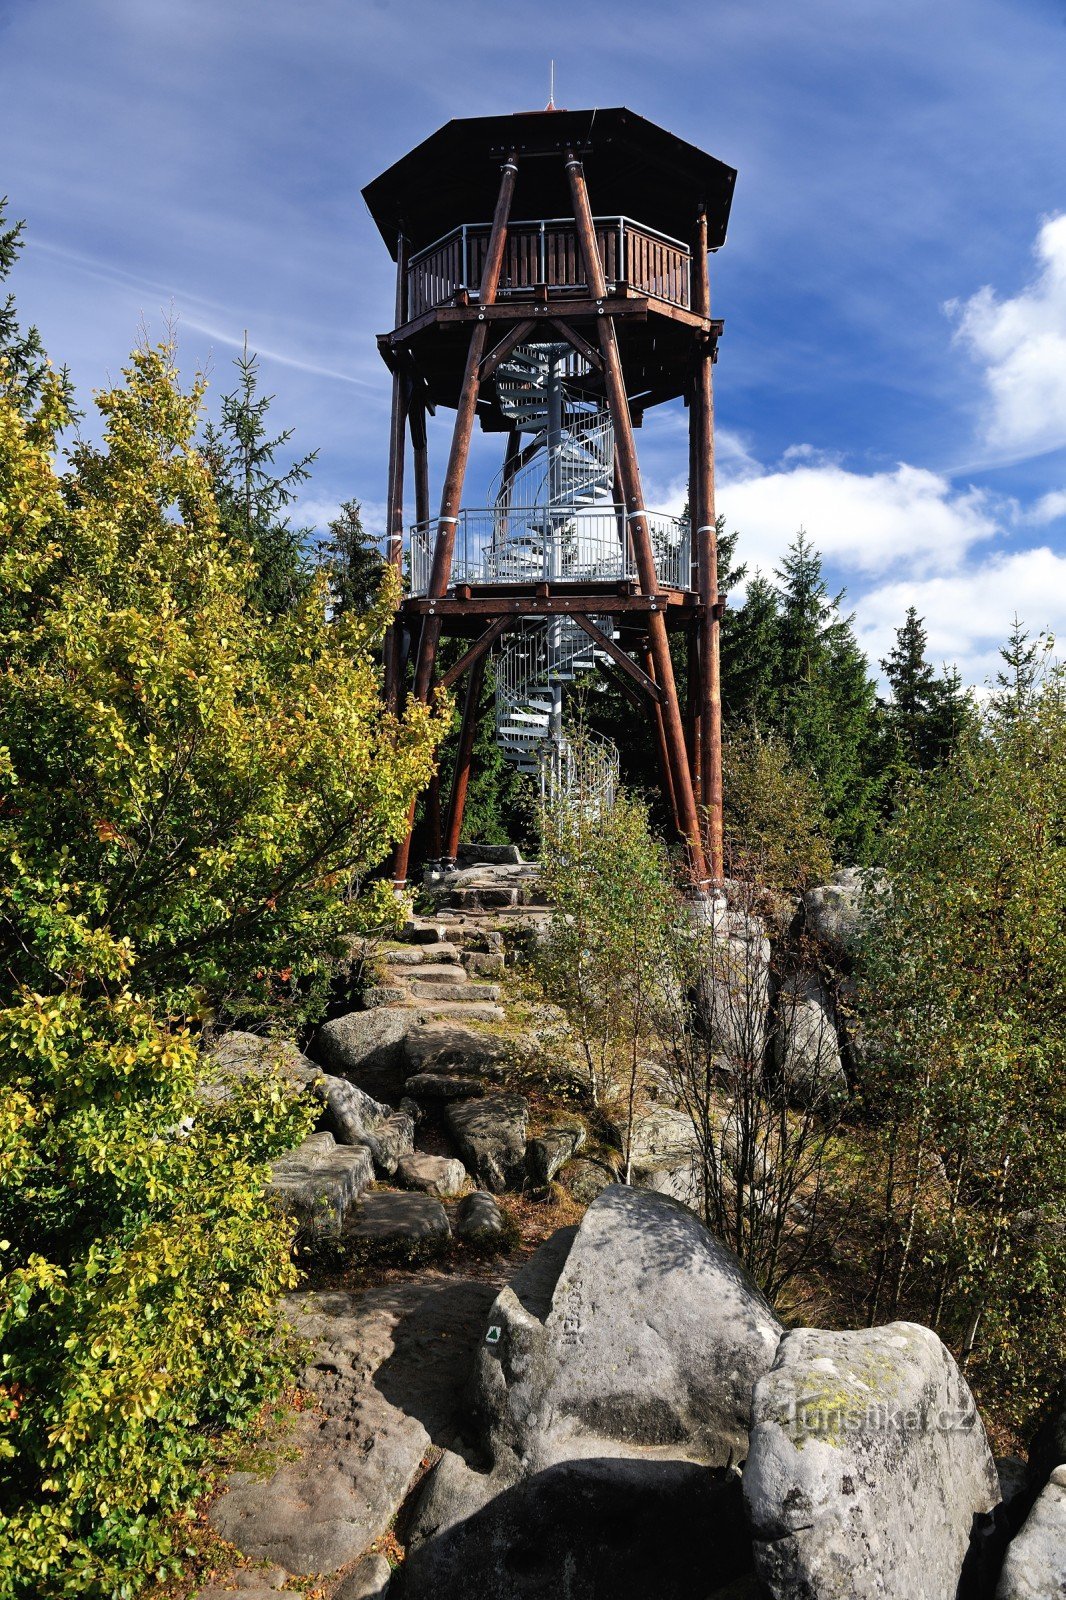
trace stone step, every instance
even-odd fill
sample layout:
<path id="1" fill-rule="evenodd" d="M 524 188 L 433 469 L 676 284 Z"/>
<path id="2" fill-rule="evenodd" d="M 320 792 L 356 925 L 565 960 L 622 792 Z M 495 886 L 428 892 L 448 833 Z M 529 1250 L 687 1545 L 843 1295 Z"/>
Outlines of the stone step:
<path id="1" fill-rule="evenodd" d="M 439 999 L 431 1004 L 424 1003 L 418 1006 L 419 1021 L 430 1022 L 437 1020 L 454 1019 L 465 1022 L 492 1023 L 500 1023 L 506 1020 L 506 1014 L 501 1006 L 494 1004 Z"/>
<path id="2" fill-rule="evenodd" d="M 435 983 L 412 981 L 409 986 L 411 997 L 419 1001 L 448 1001 L 460 1004 L 497 1002 L 502 992 L 498 985 L 468 981 L 464 972 L 462 981 L 446 983 Z"/>
<path id="3" fill-rule="evenodd" d="M 466 966 L 441 963 L 395 975 L 406 982 L 415 981 L 423 985 L 464 984 L 469 980 Z"/>
<path id="4" fill-rule="evenodd" d="M 364 1193 L 374 1180 L 374 1167 L 371 1149 L 365 1144 L 337 1144 L 330 1133 L 311 1134 L 299 1147 L 273 1162 L 267 1191 L 282 1208 L 298 1218 L 301 1224 L 312 1229 L 330 1232 L 339 1232 L 351 1207 Z"/>
<path id="5" fill-rule="evenodd" d="M 385 965 L 407 968 L 418 966 L 432 966 L 458 963 L 462 952 L 454 945 L 446 941 L 438 944 L 428 945 L 413 945 L 398 949 L 388 948 L 383 952 Z"/>
<path id="6" fill-rule="evenodd" d="M 419 1243 L 446 1242 L 452 1236 L 447 1214 L 439 1200 L 427 1194 L 414 1191 L 379 1190 L 365 1196 L 344 1218 L 343 1236 L 346 1242 L 381 1247 Z"/>

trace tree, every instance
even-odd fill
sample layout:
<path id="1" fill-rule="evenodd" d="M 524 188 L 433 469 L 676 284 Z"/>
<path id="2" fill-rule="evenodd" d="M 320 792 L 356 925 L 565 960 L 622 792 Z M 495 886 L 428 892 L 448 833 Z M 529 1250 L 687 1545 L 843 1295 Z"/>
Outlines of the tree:
<path id="1" fill-rule="evenodd" d="M 765 733 L 754 727 L 743 725 L 727 729 L 723 746 L 724 842 L 729 875 L 764 883 L 771 887 L 802 891 L 812 884 L 826 881 L 832 870 L 831 833 L 818 787 L 812 775 L 795 766 L 784 738 L 772 729 Z"/>
<path id="2" fill-rule="evenodd" d="M 997 672 L 990 703 L 993 713 L 1005 722 L 1024 718 L 1031 708 L 1047 673 L 1050 654 L 1054 647 L 1054 637 L 1042 631 L 1034 640 L 1015 613 L 1007 643 L 1000 652 L 1006 668 Z"/>
<path id="3" fill-rule="evenodd" d="M 1056 1380 L 1066 1328 L 1066 1242 L 1059 1199 L 1066 1185 L 1066 1046 L 1062 1026 L 1066 992 L 1066 682 L 1060 669 L 1016 696 L 1010 679 L 1007 702 L 965 734 L 948 765 L 917 782 L 889 829 L 885 852 L 891 887 L 870 930 L 862 965 L 863 1085 L 878 1131 L 881 1189 L 870 1320 L 902 1314 L 930 1322 L 954 1346 L 976 1382 L 995 1395 L 1000 1413 L 1019 1425 Z M 1019 656 L 1016 627 L 1007 659 Z"/>
<path id="4" fill-rule="evenodd" d="M 227 1099 L 205 1098 L 197 1031 L 233 995 L 306 1008 L 363 916 L 365 878 L 403 831 L 412 795 L 428 778 L 444 715 L 413 704 L 400 720 L 384 709 L 376 650 L 397 596 L 393 586 L 363 617 L 329 621 L 321 583 L 276 618 L 260 608 L 251 551 L 220 528 L 209 468 L 194 446 L 202 388 L 182 394 L 167 348 L 135 352 L 122 385 L 99 395 L 104 442 L 75 446 L 61 475 L 52 464 L 57 432 L 68 416 L 58 380 L 46 375 L 28 416 L 23 393 L 0 378 L 0 920 L 0 1235 L 7 1243 L 0 1286 L 1 1593 L 15 1600 L 128 1594 L 170 1562 L 169 1515 L 201 1490 L 210 1437 L 252 1415 L 286 1364 L 275 1321 L 278 1296 L 293 1283 L 290 1228 L 263 1195 L 268 1160 L 300 1139 L 310 1119 L 278 1077 L 236 1087 Z"/>
<path id="5" fill-rule="evenodd" d="M 796 764 L 815 772 L 838 847 L 854 860 L 869 852 L 877 820 L 875 805 L 877 782 L 871 763 L 872 721 L 875 693 L 865 657 L 852 633 L 852 618 L 839 614 L 844 591 L 831 597 L 823 577 L 820 557 L 801 529 L 777 571 L 779 666 L 776 723 L 788 740 Z"/>
<path id="6" fill-rule="evenodd" d="M 275 470 L 275 454 L 290 441 L 294 430 L 290 428 L 271 438 L 265 418 L 276 396 L 259 394 L 258 356 L 248 353 L 247 336 L 242 354 L 234 360 L 239 376 L 238 388 L 221 399 L 221 422 L 204 427 L 202 449 L 210 468 L 220 530 L 232 540 L 250 548 L 256 571 L 252 597 L 260 608 L 272 616 L 280 615 L 307 594 L 311 580 L 305 553 L 306 530 L 294 530 L 284 509 L 295 500 L 297 486 L 308 479 L 317 450 L 293 462 L 283 473 Z"/>
<path id="7" fill-rule="evenodd" d="M 724 719 L 728 723 L 770 728 L 776 725 L 781 678 L 778 603 L 774 586 L 758 571 L 748 585 L 743 605 L 732 611 L 727 610 L 722 629 L 722 690 Z"/>
<path id="8" fill-rule="evenodd" d="M 328 523 L 328 536 L 320 547 L 319 562 L 328 583 L 332 614 L 339 617 L 351 613 L 362 614 L 372 607 L 380 588 L 385 564 L 375 541 L 363 527 L 360 502 L 353 498 L 342 503 L 338 515 Z"/>
<path id="9" fill-rule="evenodd" d="M 927 639 L 923 620 L 911 605 L 902 626 L 897 630 L 895 644 L 881 665 L 893 694 L 890 703 L 880 705 L 882 728 L 889 747 L 884 758 L 886 767 L 899 774 L 928 770 L 945 762 L 973 715 L 972 703 L 955 669 L 938 676 L 926 657 Z"/>
<path id="10" fill-rule="evenodd" d="M 42 391 L 48 372 L 48 363 L 38 330 L 34 326 L 25 331 L 19 326 L 15 297 L 9 292 L 0 302 L 0 359 L 3 363 L 8 393 L 15 401 L 23 414 L 30 414 Z M 23 247 L 22 236 L 24 225 L 22 220 L 6 227 L 7 196 L 0 199 L 0 285 L 6 280 Z"/>

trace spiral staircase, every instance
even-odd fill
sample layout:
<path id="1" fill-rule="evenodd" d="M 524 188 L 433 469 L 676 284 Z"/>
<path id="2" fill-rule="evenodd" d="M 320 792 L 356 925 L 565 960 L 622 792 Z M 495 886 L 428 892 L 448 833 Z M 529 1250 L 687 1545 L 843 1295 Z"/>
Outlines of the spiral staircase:
<path id="1" fill-rule="evenodd" d="M 492 571 L 503 580 L 534 572 L 555 580 L 594 579 L 607 573 L 618 559 L 613 487 L 614 435 L 609 413 L 582 397 L 575 382 L 587 374 L 588 366 L 568 345 L 539 342 L 519 346 L 495 373 L 499 406 L 521 434 L 534 435 L 514 464 L 505 465 L 494 501 L 495 530 L 491 556 Z M 585 809 L 611 805 L 617 784 L 619 752 L 611 742 L 587 734 L 569 741 L 563 729 L 564 686 L 595 670 L 603 656 L 582 628 L 569 617 L 553 617 L 529 622 L 507 635 L 496 661 L 496 736 L 504 756 L 520 770 L 539 777 L 543 799 L 554 805 L 579 805 Z M 597 626 L 610 638 L 615 631 L 612 620 L 600 617 Z"/>

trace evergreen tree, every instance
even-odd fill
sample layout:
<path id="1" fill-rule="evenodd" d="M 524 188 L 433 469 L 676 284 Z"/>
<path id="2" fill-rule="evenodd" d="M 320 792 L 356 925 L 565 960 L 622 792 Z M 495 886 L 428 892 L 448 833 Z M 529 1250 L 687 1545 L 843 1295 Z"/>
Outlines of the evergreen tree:
<path id="1" fill-rule="evenodd" d="M 725 615 L 722 630 L 722 690 L 724 719 L 731 724 L 747 723 L 757 727 L 775 726 L 780 696 L 780 645 L 777 595 L 773 585 L 758 571 L 749 584 L 743 605 Z"/>
<path id="2" fill-rule="evenodd" d="M 881 704 L 881 720 L 888 747 L 884 757 L 886 768 L 896 771 L 927 771 L 942 764 L 951 755 L 963 729 L 973 717 L 972 704 L 954 667 L 939 677 L 926 657 L 927 639 L 923 620 L 911 605 L 889 656 L 880 662 L 892 692 L 891 702 Z"/>
<path id="3" fill-rule="evenodd" d="M 844 617 L 839 610 L 844 592 L 831 596 L 823 578 L 821 558 L 801 528 L 776 573 L 779 645 L 777 722 L 790 744 L 795 764 L 815 772 L 839 850 L 853 859 L 861 859 L 870 851 L 877 822 L 875 803 L 878 784 L 873 754 L 873 719 L 875 691 L 865 657 L 852 631 L 852 616 Z"/>
<path id="4" fill-rule="evenodd" d="M 240 375 L 236 390 L 222 398 L 220 424 L 205 427 L 202 447 L 211 472 L 222 533 L 250 547 L 258 575 L 253 594 L 254 601 L 267 615 L 281 616 L 306 592 L 310 575 L 305 553 L 307 530 L 293 529 L 285 509 L 295 500 L 297 486 L 308 479 L 317 451 L 310 452 L 281 472 L 275 468 L 275 453 L 293 437 L 291 427 L 271 438 L 265 419 L 275 396 L 259 394 L 258 356 L 249 353 L 246 339 L 242 354 L 233 361 Z"/>
<path id="5" fill-rule="evenodd" d="M 320 562 L 329 584 L 333 615 L 340 616 L 349 613 L 362 614 L 370 608 L 378 591 L 385 564 L 373 536 L 367 533 L 362 523 L 360 502 L 354 498 L 343 502 L 337 516 L 328 523 L 328 536 L 320 548 Z"/>
<path id="6" fill-rule="evenodd" d="M 993 716 L 1005 723 L 1016 721 L 1025 715 L 1032 706 L 1046 674 L 1050 653 L 1054 647 L 1054 636 L 1043 632 L 1033 638 L 1015 613 L 1007 644 L 999 651 L 1007 670 L 997 672 L 990 704 Z"/>
<path id="7" fill-rule="evenodd" d="M 4 364 L 7 393 L 17 404 L 21 414 L 28 417 L 39 399 L 49 366 L 39 332 L 34 325 L 24 331 L 19 325 L 14 294 L 9 292 L 0 301 L 0 362 Z M 4 283 L 23 249 L 22 235 L 25 225 L 22 220 L 6 227 L 7 196 L 0 198 L 0 284 Z M 67 370 L 63 367 L 59 380 L 63 401 L 72 419 L 78 414 L 71 408 L 72 390 Z"/>

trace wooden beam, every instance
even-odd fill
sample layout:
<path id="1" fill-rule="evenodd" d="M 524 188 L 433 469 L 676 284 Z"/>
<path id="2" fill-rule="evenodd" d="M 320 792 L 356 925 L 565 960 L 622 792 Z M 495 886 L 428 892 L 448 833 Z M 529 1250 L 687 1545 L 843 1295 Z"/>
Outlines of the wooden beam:
<path id="1" fill-rule="evenodd" d="M 714 427 L 711 349 L 698 345 L 691 423 L 696 433 L 696 450 L 698 515 L 692 518 L 698 552 L 699 590 L 702 607 L 699 648 L 700 683 L 699 710 L 701 798 L 704 812 L 707 854 L 712 879 L 721 882 L 724 872 L 719 596 L 718 583 L 714 469 Z M 692 269 L 693 301 L 703 315 L 709 315 L 709 285 L 706 212 L 700 211 L 694 236 Z"/>
<path id="2" fill-rule="evenodd" d="M 450 579 L 457 523 L 480 387 L 479 372 L 486 340 L 487 324 L 482 313 L 472 330 L 444 484 L 429 585 L 430 596 L 444 596 Z M 482 307 L 492 307 L 502 267 L 518 163 L 512 155 L 503 165 L 500 187 L 488 244 L 480 291 Z M 413 690 L 419 699 L 427 700 L 439 636 L 439 624 L 430 613 L 423 631 Z"/>
<path id="3" fill-rule="evenodd" d="M 611 314 L 604 314 L 597 322 L 608 400 L 614 426 L 619 471 L 626 494 L 627 514 L 642 591 L 650 598 L 656 596 L 659 588 L 615 326 Z M 706 868 L 697 809 L 666 628 L 661 609 L 649 610 L 649 644 L 655 679 L 663 694 L 661 709 L 667 759 L 664 780 L 672 786 L 681 835 L 685 840 L 696 884 L 706 882 Z M 578 237 L 589 287 L 598 300 L 606 297 L 606 289 L 582 164 L 570 153 L 566 161 Z"/>
<path id="4" fill-rule="evenodd" d="M 445 862 L 453 863 L 458 853 L 480 707 L 480 699 L 486 663 L 486 654 L 484 650 L 473 663 L 467 685 L 450 800 L 441 856 Z"/>
<path id="5" fill-rule="evenodd" d="M 699 604 L 688 591 L 670 591 L 651 596 L 608 593 L 600 595 L 577 594 L 572 598 L 557 595 L 539 596 L 534 595 L 514 596 L 473 594 L 470 598 L 446 597 L 442 598 L 410 597 L 402 603 L 404 611 L 417 613 L 427 619 L 455 616 L 536 616 L 586 614 L 622 614 L 632 611 L 642 616 L 676 610 L 682 615 L 696 613 Z"/>
<path id="6" fill-rule="evenodd" d="M 484 382 L 495 374 L 497 369 L 513 352 L 518 345 L 533 332 L 537 325 L 534 321 L 526 319 L 510 330 L 505 336 L 482 361 L 479 371 L 479 381 Z"/>
<path id="7" fill-rule="evenodd" d="M 644 714 L 647 710 L 648 702 L 647 697 L 637 689 L 628 677 L 609 663 L 599 663 L 599 670 L 609 682 L 613 684 L 637 710 Z"/>
<path id="8" fill-rule="evenodd" d="M 657 705 L 661 703 L 662 693 L 657 684 L 638 667 L 623 649 L 599 629 L 587 616 L 575 613 L 572 619 L 590 638 L 598 649 L 604 651 L 644 694 Z"/>
<path id="9" fill-rule="evenodd" d="M 510 625 L 512 620 L 508 615 L 499 618 L 481 634 L 474 644 L 464 654 L 440 679 L 440 687 L 447 689 L 460 679 L 467 669 L 477 664 Z"/>
<path id="10" fill-rule="evenodd" d="M 554 317 L 550 320 L 552 328 L 580 355 L 597 371 L 603 372 L 603 363 L 599 352 L 564 321 Z"/>

